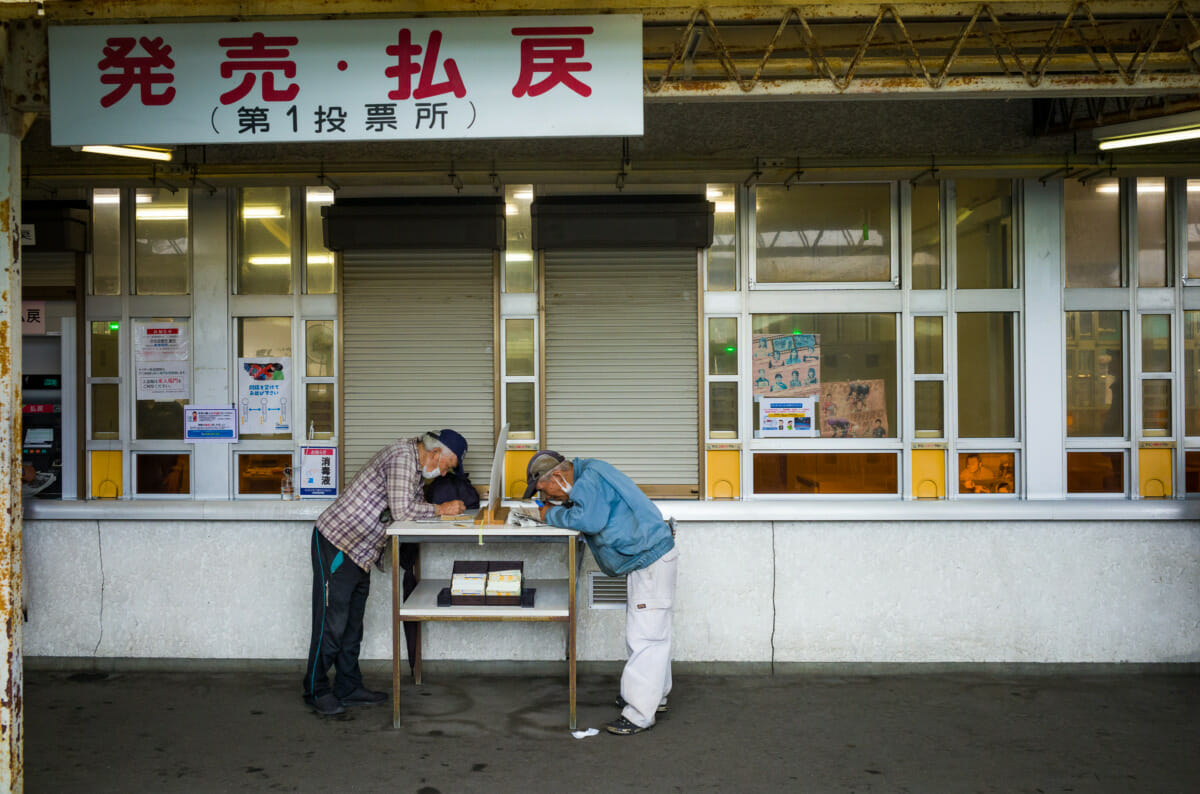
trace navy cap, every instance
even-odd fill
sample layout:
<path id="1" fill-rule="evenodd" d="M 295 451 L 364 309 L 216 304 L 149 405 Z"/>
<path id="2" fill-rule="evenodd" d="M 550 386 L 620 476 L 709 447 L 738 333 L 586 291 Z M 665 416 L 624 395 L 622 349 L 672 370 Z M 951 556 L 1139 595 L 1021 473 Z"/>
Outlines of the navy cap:
<path id="1" fill-rule="evenodd" d="M 458 464 L 455 472 L 460 475 L 463 474 L 463 462 L 468 449 L 468 443 L 462 435 L 451 429 L 444 429 L 439 432 L 430 431 L 429 434 L 433 436 L 452 452 L 457 456 Z"/>

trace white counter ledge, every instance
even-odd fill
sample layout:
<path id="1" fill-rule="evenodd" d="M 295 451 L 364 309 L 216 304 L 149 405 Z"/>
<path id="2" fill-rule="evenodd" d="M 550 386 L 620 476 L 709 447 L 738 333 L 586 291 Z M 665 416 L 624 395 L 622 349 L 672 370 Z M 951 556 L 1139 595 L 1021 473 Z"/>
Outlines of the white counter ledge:
<path id="1" fill-rule="evenodd" d="M 990 521 L 1171 520 L 1200 520 L 1200 500 L 1014 500 L 912 501 L 807 498 L 803 500 L 771 499 L 732 501 L 660 500 L 655 502 L 664 515 L 682 522 L 780 522 L 879 521 L 885 522 Z M 25 504 L 24 517 L 28 520 L 200 520 L 223 521 L 314 521 L 331 500 L 119 500 L 57 501 L 33 499 Z"/>

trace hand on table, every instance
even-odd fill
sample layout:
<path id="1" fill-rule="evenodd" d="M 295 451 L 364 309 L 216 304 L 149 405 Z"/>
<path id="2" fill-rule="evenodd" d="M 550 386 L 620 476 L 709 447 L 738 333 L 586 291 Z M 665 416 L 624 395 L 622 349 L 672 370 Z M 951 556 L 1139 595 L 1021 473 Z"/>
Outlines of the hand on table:
<path id="1" fill-rule="evenodd" d="M 454 500 L 436 505 L 437 515 L 441 516 L 448 515 L 457 515 L 465 513 L 465 503 L 461 500 Z"/>

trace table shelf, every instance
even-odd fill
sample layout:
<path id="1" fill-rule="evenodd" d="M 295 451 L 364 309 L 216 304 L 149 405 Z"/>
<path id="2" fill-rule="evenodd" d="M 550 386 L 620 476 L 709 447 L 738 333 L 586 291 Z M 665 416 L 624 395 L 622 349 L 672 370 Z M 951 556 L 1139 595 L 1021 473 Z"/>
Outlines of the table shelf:
<path id="1" fill-rule="evenodd" d="M 526 579 L 523 586 L 536 588 L 535 605 L 531 607 L 484 605 L 438 607 L 437 596 L 442 589 L 450 586 L 450 579 L 428 579 L 420 582 L 416 588 L 402 604 L 399 610 L 400 621 L 567 621 L 570 616 L 567 579 Z"/>

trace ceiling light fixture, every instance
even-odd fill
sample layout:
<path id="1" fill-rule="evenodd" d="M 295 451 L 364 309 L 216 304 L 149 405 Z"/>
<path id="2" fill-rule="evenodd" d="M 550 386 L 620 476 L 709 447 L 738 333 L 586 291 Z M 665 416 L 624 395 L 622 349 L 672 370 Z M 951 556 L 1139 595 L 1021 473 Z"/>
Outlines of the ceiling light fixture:
<path id="1" fill-rule="evenodd" d="M 1200 138 L 1200 110 L 1166 116 L 1098 127 L 1093 130 L 1093 137 L 1099 141 L 1099 149 L 1103 151 L 1196 139 Z"/>
<path id="2" fill-rule="evenodd" d="M 172 149 L 129 145 L 86 145 L 78 147 L 78 151 L 88 153 L 103 154 L 131 158 L 146 159 L 167 162 L 172 161 L 173 153 Z"/>

